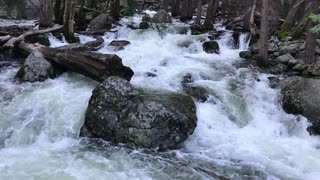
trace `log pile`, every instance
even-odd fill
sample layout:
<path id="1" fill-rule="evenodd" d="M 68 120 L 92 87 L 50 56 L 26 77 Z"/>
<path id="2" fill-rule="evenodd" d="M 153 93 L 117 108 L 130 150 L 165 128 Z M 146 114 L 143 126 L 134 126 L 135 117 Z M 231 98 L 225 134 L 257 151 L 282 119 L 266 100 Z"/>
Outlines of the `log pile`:
<path id="1" fill-rule="evenodd" d="M 27 57 L 31 52 L 35 51 L 39 51 L 47 60 L 56 65 L 64 69 L 81 74 L 92 79 L 100 82 L 105 80 L 110 76 L 118 76 L 130 81 L 130 80 L 134 73 L 130 68 L 123 65 L 122 63 L 122 59 L 116 55 L 110 54 L 104 54 L 88 51 L 78 51 L 66 48 L 52 48 L 37 44 L 30 44 L 24 42 L 24 38 L 33 35 L 52 32 L 59 30 L 63 27 L 61 26 L 56 26 L 51 28 L 43 30 L 37 30 L 29 31 L 17 37 L 12 37 L 9 35 L 4 36 L 0 36 L 0 52 L 4 50 L 15 48 L 18 52 Z M 92 42 L 87 45 L 101 45 L 101 43 L 96 43 Z M 97 38 L 97 42 L 101 40 L 103 38 Z"/>

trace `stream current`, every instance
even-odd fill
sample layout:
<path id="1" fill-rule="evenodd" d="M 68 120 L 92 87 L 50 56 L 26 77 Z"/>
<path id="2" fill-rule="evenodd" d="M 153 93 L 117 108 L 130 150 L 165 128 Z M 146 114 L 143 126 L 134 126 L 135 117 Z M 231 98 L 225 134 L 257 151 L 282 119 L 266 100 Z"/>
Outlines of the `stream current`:
<path id="1" fill-rule="evenodd" d="M 131 67 L 135 73 L 131 81 L 134 86 L 150 89 L 183 92 L 181 82 L 186 73 L 190 73 L 194 80 L 193 84 L 207 88 L 212 95 L 206 103 L 196 102 L 198 123 L 194 133 L 183 143 L 179 149 L 165 152 L 141 149 L 132 150 L 121 146 L 115 146 L 103 141 L 79 138 L 79 131 L 84 119 L 86 108 L 92 91 L 97 83 L 80 75 L 72 73 L 65 73 L 58 78 L 34 83 L 19 83 L 14 78 L 19 68 L 14 66 L 0 69 L 0 180 L 41 179 L 159 179 L 163 180 L 172 179 L 286 179 L 317 180 L 320 176 L 320 145 L 319 137 L 310 135 L 306 130 L 308 123 L 304 117 L 286 114 L 279 103 L 280 95 L 279 90 L 270 88 L 268 79 L 271 75 L 261 74 L 254 70 L 246 68 L 236 68 L 236 65 L 244 61 L 239 56 L 239 52 L 248 48 L 247 34 L 240 35 L 240 49 L 232 49 L 232 32 L 227 31 L 218 39 L 221 54 L 207 54 L 202 49 L 202 42 L 208 35 L 179 34 L 178 31 L 188 26 L 175 21 L 173 25 L 147 30 L 133 30 L 120 26 L 117 33 L 105 33 L 105 45 L 98 51 L 102 53 L 114 53 L 121 57 L 124 65 Z M 114 39 L 131 41 L 130 45 L 119 51 L 107 45 Z M 141 16 L 137 15 L 131 18 L 121 20 L 123 24 L 137 23 L 141 21 Z M 67 44 L 50 36 L 51 47 L 55 47 Z M 80 36 L 81 42 L 92 41 L 90 37 Z M 155 73 L 157 77 L 148 77 L 146 73 Z M 216 28 L 222 30 L 222 26 L 217 23 Z M 181 44 L 189 44 L 186 48 Z"/>

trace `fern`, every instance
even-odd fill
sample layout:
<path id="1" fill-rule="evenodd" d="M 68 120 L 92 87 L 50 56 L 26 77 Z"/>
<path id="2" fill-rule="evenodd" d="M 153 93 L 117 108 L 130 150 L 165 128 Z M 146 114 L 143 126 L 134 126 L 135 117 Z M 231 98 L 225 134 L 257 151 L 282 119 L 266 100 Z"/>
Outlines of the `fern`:
<path id="1" fill-rule="evenodd" d="M 313 21 L 319 24 L 317 25 L 310 30 L 312 32 L 316 33 L 320 33 L 320 15 L 312 14 L 308 17 Z"/>

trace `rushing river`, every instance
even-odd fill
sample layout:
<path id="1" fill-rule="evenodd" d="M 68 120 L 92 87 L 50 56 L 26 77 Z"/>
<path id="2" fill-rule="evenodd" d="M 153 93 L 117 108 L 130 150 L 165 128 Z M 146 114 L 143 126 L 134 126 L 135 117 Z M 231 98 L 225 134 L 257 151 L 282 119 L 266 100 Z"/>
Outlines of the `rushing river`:
<path id="1" fill-rule="evenodd" d="M 191 73 L 195 84 L 207 88 L 213 94 L 206 103 L 197 102 L 198 125 L 194 133 L 178 150 L 163 152 L 142 149 L 132 150 L 119 146 L 114 146 L 98 140 L 93 141 L 78 137 L 80 128 L 83 122 L 87 104 L 96 83 L 82 76 L 71 73 L 66 73 L 56 79 L 33 83 L 20 83 L 14 80 L 18 67 L 10 67 L 0 70 L 0 180 L 57 179 L 164 179 L 288 179 L 317 180 L 320 176 L 320 137 L 311 137 L 305 129 L 308 125 L 305 118 L 287 114 L 283 111 L 279 102 L 280 95 L 279 90 L 271 89 L 268 84 L 268 76 L 246 68 L 236 68 L 236 64 L 241 63 L 238 53 L 247 48 L 246 35 L 241 35 L 240 49 L 231 49 L 231 32 L 226 32 L 219 41 L 221 54 L 206 54 L 202 49 L 201 41 L 208 35 L 191 36 L 190 33 L 183 35 L 177 33 L 177 29 L 187 26 L 176 22 L 168 28 L 157 30 L 131 30 L 121 26 L 116 33 L 107 33 L 104 38 L 107 44 L 98 51 L 102 53 L 115 53 L 121 57 L 125 65 L 131 67 L 135 73 L 132 82 L 135 86 L 152 89 L 182 92 L 181 81 L 186 73 Z M 119 51 L 106 45 L 114 39 L 129 40 L 132 44 Z M 121 23 L 127 24 L 141 21 L 141 15 L 130 19 L 123 19 Z M 66 44 L 51 37 L 52 47 Z M 88 37 L 81 36 L 82 42 L 93 40 Z M 145 76 L 147 72 L 156 73 L 156 77 Z M 177 46 L 188 41 L 189 47 Z"/>

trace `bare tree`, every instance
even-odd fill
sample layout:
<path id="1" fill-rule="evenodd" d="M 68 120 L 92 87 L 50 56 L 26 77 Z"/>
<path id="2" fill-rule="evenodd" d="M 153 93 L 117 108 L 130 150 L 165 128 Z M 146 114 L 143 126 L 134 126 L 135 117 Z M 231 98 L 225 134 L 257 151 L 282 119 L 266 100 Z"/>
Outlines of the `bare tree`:
<path id="1" fill-rule="evenodd" d="M 191 20 L 193 15 L 193 13 L 192 0 L 183 0 L 181 10 L 181 15 L 180 20 L 182 21 Z"/>
<path id="2" fill-rule="evenodd" d="M 180 8 L 181 4 L 181 0 L 172 0 L 171 9 L 171 13 L 173 17 L 179 16 L 181 12 L 181 6 Z"/>
<path id="3" fill-rule="evenodd" d="M 52 1 L 50 0 L 40 0 L 40 19 L 39 26 L 42 27 L 51 27 L 53 24 L 53 20 L 52 5 Z"/>
<path id="4" fill-rule="evenodd" d="M 64 0 L 55 0 L 54 7 L 54 13 L 55 19 L 55 23 L 60 24 L 62 25 L 63 23 L 63 16 L 65 7 L 65 3 Z"/>
<path id="5" fill-rule="evenodd" d="M 310 31 L 310 30 L 313 26 L 314 25 L 312 21 L 309 19 L 306 25 L 307 32 L 306 35 L 306 40 L 304 60 L 305 63 L 310 64 L 315 62 L 315 52 L 317 41 L 317 34 L 313 32 Z M 311 13 L 315 13 L 319 7 L 319 0 L 307 0 L 307 6 L 309 6 L 308 11 L 309 9 L 308 14 Z"/>
<path id="6" fill-rule="evenodd" d="M 259 51 L 259 55 L 261 59 L 262 62 L 259 63 L 264 66 L 268 66 L 268 48 L 269 30 L 269 1 L 271 0 L 264 0 L 262 1 L 261 18 L 261 25 L 260 34 Z"/>
<path id="7" fill-rule="evenodd" d="M 201 19 L 202 5 L 202 0 L 198 0 L 197 11 L 197 17 L 195 23 L 195 24 L 200 26 L 201 24 Z"/>
<path id="8" fill-rule="evenodd" d="M 110 13 L 111 17 L 112 17 L 117 21 L 121 20 L 120 19 L 120 0 L 111 0 L 110 3 Z"/>
<path id="9" fill-rule="evenodd" d="M 67 41 L 70 43 L 76 42 L 76 40 L 74 34 L 74 18 L 75 4 L 76 4 L 75 0 L 65 0 L 65 5 L 63 23 L 63 29 L 64 35 Z"/>
<path id="10" fill-rule="evenodd" d="M 217 2 L 216 0 L 210 0 L 209 3 L 208 7 L 207 12 L 206 18 L 204 24 L 207 27 L 211 27 L 213 24 L 215 14 Z"/>

